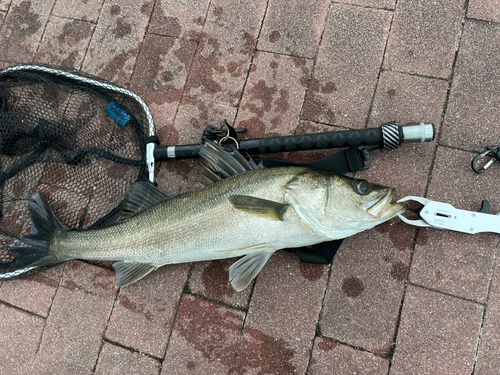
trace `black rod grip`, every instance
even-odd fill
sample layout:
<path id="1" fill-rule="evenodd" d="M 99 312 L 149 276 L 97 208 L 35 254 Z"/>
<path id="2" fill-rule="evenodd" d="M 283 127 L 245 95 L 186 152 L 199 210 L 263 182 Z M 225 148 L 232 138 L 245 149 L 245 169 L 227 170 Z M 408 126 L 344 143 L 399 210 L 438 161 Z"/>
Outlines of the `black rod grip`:
<path id="1" fill-rule="evenodd" d="M 258 154 L 319 149 L 353 147 L 364 145 L 382 145 L 383 137 L 381 128 L 371 128 L 369 129 L 349 130 L 333 132 L 294 135 L 245 140 L 240 141 L 240 148 L 247 151 L 250 154 Z"/>

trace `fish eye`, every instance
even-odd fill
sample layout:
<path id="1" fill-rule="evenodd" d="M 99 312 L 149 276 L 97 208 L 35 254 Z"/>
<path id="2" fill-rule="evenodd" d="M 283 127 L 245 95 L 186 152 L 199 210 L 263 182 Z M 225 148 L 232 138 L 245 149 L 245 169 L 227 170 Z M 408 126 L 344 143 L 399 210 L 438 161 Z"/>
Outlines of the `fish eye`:
<path id="1" fill-rule="evenodd" d="M 359 180 L 357 179 L 353 181 L 352 186 L 353 189 L 356 194 L 361 195 L 368 195 L 372 190 L 370 183 L 364 180 Z"/>

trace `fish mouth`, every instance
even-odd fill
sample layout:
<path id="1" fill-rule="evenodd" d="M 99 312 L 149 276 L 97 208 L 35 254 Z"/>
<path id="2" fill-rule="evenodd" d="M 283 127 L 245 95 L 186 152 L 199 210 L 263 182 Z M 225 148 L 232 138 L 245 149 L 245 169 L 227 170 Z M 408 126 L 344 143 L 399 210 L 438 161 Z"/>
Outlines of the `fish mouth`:
<path id="1" fill-rule="evenodd" d="M 369 203 L 370 207 L 365 211 L 369 214 L 368 215 L 376 219 L 380 219 L 382 218 L 389 219 L 406 211 L 407 207 L 406 203 L 400 203 L 390 204 L 395 194 L 395 189 L 389 188 L 384 196 L 376 200 Z"/>

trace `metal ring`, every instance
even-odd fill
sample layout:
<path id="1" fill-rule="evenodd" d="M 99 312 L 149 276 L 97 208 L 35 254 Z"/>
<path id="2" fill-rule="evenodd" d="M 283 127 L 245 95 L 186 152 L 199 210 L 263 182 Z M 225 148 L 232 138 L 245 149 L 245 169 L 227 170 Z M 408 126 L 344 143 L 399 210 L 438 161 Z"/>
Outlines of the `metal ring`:
<path id="1" fill-rule="evenodd" d="M 232 140 L 235 144 L 236 145 L 236 149 L 239 149 L 239 145 L 238 141 L 234 138 L 229 136 L 224 136 L 226 137 L 221 138 L 218 143 L 221 148 L 222 146 L 222 144 L 227 142 L 228 140 Z"/>

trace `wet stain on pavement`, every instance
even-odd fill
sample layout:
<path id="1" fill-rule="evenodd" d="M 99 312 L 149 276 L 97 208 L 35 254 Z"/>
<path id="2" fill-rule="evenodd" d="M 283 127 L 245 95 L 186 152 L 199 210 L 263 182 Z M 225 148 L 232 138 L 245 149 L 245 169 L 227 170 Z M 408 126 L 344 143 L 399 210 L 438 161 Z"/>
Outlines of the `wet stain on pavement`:
<path id="1" fill-rule="evenodd" d="M 121 306 L 130 311 L 144 316 L 145 317 L 147 321 L 152 321 L 154 316 L 154 314 L 146 308 L 145 307 L 133 302 L 125 295 L 120 293 L 118 297 L 119 302 Z"/>
<path id="2" fill-rule="evenodd" d="M 11 14 L 11 19 L 19 26 L 15 28 L 9 39 L 10 43 L 15 45 L 15 43 L 20 41 L 28 36 L 35 34 L 42 26 L 42 24 L 40 21 L 40 16 L 31 10 L 31 1 L 23 1 L 18 5 L 13 7 Z"/>
<path id="3" fill-rule="evenodd" d="M 247 32 L 243 32 L 243 42 L 242 47 L 239 52 L 245 55 L 249 56 L 254 52 L 256 43 L 256 38 Z M 247 63 L 246 59 L 244 62 Z"/>
<path id="4" fill-rule="evenodd" d="M 128 23 L 125 19 L 125 17 L 119 17 L 116 22 L 116 26 L 112 31 L 113 34 L 116 38 L 121 39 L 126 36 L 131 34 L 133 29 L 132 25 Z"/>
<path id="5" fill-rule="evenodd" d="M 130 50 L 128 51 L 124 51 L 116 55 L 106 64 L 100 68 L 99 75 L 103 78 L 114 80 L 116 81 L 116 75 L 123 70 L 126 63 L 129 59 L 135 55 L 136 51 L 134 50 Z"/>
<path id="6" fill-rule="evenodd" d="M 67 45 L 75 44 L 81 41 L 82 39 L 90 37 L 91 32 L 91 28 L 90 28 L 88 23 L 78 20 L 72 20 L 66 23 L 63 27 L 62 33 L 58 37 L 59 42 L 69 44 Z"/>
<path id="7" fill-rule="evenodd" d="M 406 224 L 401 221 L 394 223 L 390 221 L 385 222 L 375 227 L 375 230 L 380 233 L 388 233 L 388 237 L 392 244 L 395 248 L 401 251 L 411 250 L 412 241 L 413 235 L 408 237 L 408 229 Z"/>
<path id="8" fill-rule="evenodd" d="M 348 297 L 355 298 L 359 297 L 364 291 L 365 289 L 364 285 L 361 279 L 360 279 L 356 277 L 348 277 L 343 280 L 342 285 L 342 290 Z"/>
<path id="9" fill-rule="evenodd" d="M 319 349 L 325 352 L 328 352 L 334 349 L 339 346 L 341 345 L 328 340 L 321 340 L 318 345 L 318 349 Z"/>
<path id="10" fill-rule="evenodd" d="M 403 282 L 406 278 L 407 273 L 408 269 L 408 265 L 403 262 L 400 262 L 393 264 L 391 270 L 391 277 L 400 282 Z"/>
<path id="11" fill-rule="evenodd" d="M 301 273 L 303 277 L 309 281 L 316 281 L 320 279 L 323 275 L 325 271 L 325 266 L 316 264 L 306 263 L 300 262 L 299 264 L 299 268 Z"/>
<path id="12" fill-rule="evenodd" d="M 232 337 L 235 332 L 240 332 L 242 324 L 242 315 L 236 312 L 193 297 L 188 297 L 184 296 L 181 303 L 177 316 L 176 327 L 177 332 L 200 353 L 206 359 L 210 361 L 218 361 L 229 367 L 231 366 L 236 348 L 236 342 Z M 194 367 L 191 363 L 190 367 Z"/>
<path id="13" fill-rule="evenodd" d="M 181 35 L 182 29 L 181 23 L 177 17 L 167 16 L 169 17 L 164 17 L 163 22 L 162 24 L 165 29 L 165 34 L 171 36 L 178 37 Z"/>
<path id="14" fill-rule="evenodd" d="M 429 233 L 427 228 L 419 228 L 416 244 L 420 246 L 424 246 L 427 242 L 429 238 Z"/>
<path id="15" fill-rule="evenodd" d="M 154 1 L 149 1 L 151 2 L 146 2 L 142 5 L 140 10 L 142 14 L 147 15 L 151 15 L 152 9 L 152 7 L 154 3 Z"/>
<path id="16" fill-rule="evenodd" d="M 279 31 L 275 30 L 269 34 L 269 40 L 271 43 L 275 43 L 276 42 L 280 39 L 281 35 Z"/>
<path id="17" fill-rule="evenodd" d="M 197 58 L 195 60 L 192 67 L 190 77 L 189 86 L 195 88 L 202 88 L 209 93 L 213 94 L 221 91 L 222 89 L 219 83 L 216 82 L 213 78 L 219 70 L 224 72 L 225 68 L 221 67 L 217 58 L 220 47 L 216 38 L 207 37 L 202 39 L 199 46 Z M 209 51 L 211 52 L 206 55 L 203 53 Z"/>
<path id="18" fill-rule="evenodd" d="M 121 10 L 121 7 L 120 6 L 115 4 L 110 7 L 110 14 L 114 16 L 120 14 Z"/>
<path id="19" fill-rule="evenodd" d="M 295 374 L 297 370 L 292 361 L 296 352 L 288 342 L 282 339 L 273 337 L 264 333 L 260 330 L 252 328 L 245 328 L 243 341 L 233 374 L 246 374 L 250 372 L 257 375 L 280 374 Z"/>
<path id="20" fill-rule="evenodd" d="M 280 89 L 279 93 L 280 95 L 278 99 L 277 99 L 275 103 L 277 111 L 281 113 L 285 113 L 289 108 L 290 107 L 289 102 L 289 94 L 287 89 Z"/>
<path id="21" fill-rule="evenodd" d="M 272 108 L 273 96 L 277 91 L 276 87 L 269 87 L 264 80 L 260 79 L 258 82 L 248 89 L 248 93 L 250 96 L 250 103 L 245 104 L 242 109 L 247 109 L 251 112 L 256 114 L 259 116 L 263 116 L 265 112 L 270 112 Z M 262 105 L 257 105 L 254 101 L 260 101 Z"/>
<path id="22" fill-rule="evenodd" d="M 30 277 L 30 280 L 44 285 L 52 288 L 56 288 L 59 284 L 59 280 L 57 277 L 57 279 L 53 276 L 48 276 L 43 272 L 34 275 Z"/>
<path id="23" fill-rule="evenodd" d="M 317 94 L 331 94 L 337 90 L 335 83 L 330 81 L 323 84 L 317 79 L 313 78 L 310 85 L 308 96 L 304 104 L 303 114 L 303 118 L 315 120 L 322 119 L 322 121 L 326 121 L 329 125 L 335 125 L 337 115 L 333 109 L 329 108 L 329 105 L 325 101 L 321 100 L 321 95 Z"/>
<path id="24" fill-rule="evenodd" d="M 211 261 L 208 265 L 204 270 L 202 276 L 202 282 L 207 293 L 209 295 L 213 298 L 221 298 L 224 296 L 230 297 L 234 295 L 234 290 L 228 281 L 229 279 L 229 273 L 227 269 L 226 270 L 227 261 L 217 261 Z"/>

